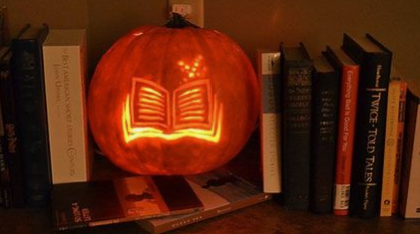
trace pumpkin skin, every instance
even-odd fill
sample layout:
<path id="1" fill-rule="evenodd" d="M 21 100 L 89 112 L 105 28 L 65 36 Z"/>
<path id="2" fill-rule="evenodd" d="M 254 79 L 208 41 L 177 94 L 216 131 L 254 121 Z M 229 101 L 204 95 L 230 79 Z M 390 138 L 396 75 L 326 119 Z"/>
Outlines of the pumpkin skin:
<path id="1" fill-rule="evenodd" d="M 102 151 L 114 164 L 127 171 L 138 174 L 161 175 L 185 175 L 206 172 L 222 166 L 234 157 L 243 147 L 254 129 L 259 112 L 259 91 L 254 71 L 247 57 L 237 44 L 225 35 L 216 31 L 192 27 L 176 28 L 145 26 L 132 31 L 117 41 L 102 58 L 97 67 L 90 87 L 88 101 L 88 111 L 90 127 L 96 142 Z"/>

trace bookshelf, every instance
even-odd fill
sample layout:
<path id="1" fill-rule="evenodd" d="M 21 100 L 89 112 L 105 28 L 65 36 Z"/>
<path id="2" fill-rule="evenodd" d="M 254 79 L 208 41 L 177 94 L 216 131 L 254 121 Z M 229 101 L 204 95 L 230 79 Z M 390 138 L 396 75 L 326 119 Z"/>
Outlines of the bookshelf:
<path id="1" fill-rule="evenodd" d="M 398 4 L 394 1 L 374 0 L 339 1 L 329 0 L 312 1 L 306 0 L 233 0 L 229 1 L 215 0 L 206 0 L 205 5 L 205 26 L 222 31 L 237 41 L 255 64 L 254 53 L 257 48 L 276 49 L 280 41 L 291 43 L 304 42 L 310 51 L 321 51 L 326 44 L 338 45 L 344 32 L 354 35 L 361 35 L 369 31 L 395 52 L 394 64 L 399 67 L 404 75 L 420 82 L 420 68 L 417 64 L 420 59 L 420 45 L 417 41 L 420 36 L 420 26 L 414 22 L 420 22 L 420 1 L 410 0 Z M 35 24 L 46 22 L 53 28 L 88 28 L 90 72 L 92 72 L 98 59 L 114 41 L 134 27 L 148 24 L 163 25 L 165 21 L 166 0 L 84 0 L 62 1 L 38 0 L 0 0 L 0 5 L 8 6 L 12 34 L 16 33 L 22 25 L 28 22 Z M 270 201 L 177 230 L 169 233 L 265 233 L 269 234 L 294 233 L 347 233 L 351 234 L 362 233 L 404 233 L 409 234 L 420 233 L 420 222 L 416 220 L 402 220 L 398 218 L 377 218 L 369 220 L 328 215 L 314 215 L 308 212 L 293 212 L 285 210 L 275 201 Z M 49 209 L 20 209 L 6 210 L 0 209 L 0 233 L 52 233 Z M 62 233 L 145 233 L 134 222 L 90 229 L 82 229 Z M 95 173 L 97 177 L 104 178 L 125 174 L 109 165 L 107 161 L 97 160 Z"/>

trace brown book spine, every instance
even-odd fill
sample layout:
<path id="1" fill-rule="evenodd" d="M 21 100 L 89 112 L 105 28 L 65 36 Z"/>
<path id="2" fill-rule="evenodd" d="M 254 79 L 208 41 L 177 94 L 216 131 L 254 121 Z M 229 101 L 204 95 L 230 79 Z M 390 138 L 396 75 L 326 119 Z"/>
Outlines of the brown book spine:
<path id="1" fill-rule="evenodd" d="M 340 103 L 338 126 L 337 153 L 336 164 L 335 191 L 334 208 L 333 213 L 336 215 L 348 215 L 349 211 L 350 188 L 351 180 L 352 163 L 356 116 L 357 100 L 359 77 L 359 66 L 343 66 L 342 71 Z"/>
<path id="2" fill-rule="evenodd" d="M 399 111 L 398 115 L 397 138 L 396 166 L 394 177 L 393 202 L 392 200 L 392 213 L 394 214 L 398 212 L 398 207 L 399 193 L 401 181 L 401 171 L 402 161 L 403 149 L 404 131 L 405 115 L 406 105 L 407 83 L 403 81 L 401 83 L 400 90 Z"/>

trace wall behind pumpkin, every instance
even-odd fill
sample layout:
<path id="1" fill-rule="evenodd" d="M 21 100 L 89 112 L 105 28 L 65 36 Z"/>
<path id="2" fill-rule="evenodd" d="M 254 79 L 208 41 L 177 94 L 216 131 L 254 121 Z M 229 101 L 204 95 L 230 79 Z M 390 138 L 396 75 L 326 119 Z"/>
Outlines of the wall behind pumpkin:
<path id="1" fill-rule="evenodd" d="M 394 63 L 406 77 L 413 78 L 420 83 L 420 32 L 420 1 L 416 0 L 346 0 L 342 1 L 330 0 L 227 0 L 206 0 L 205 5 L 205 27 L 216 29 L 230 36 L 239 43 L 255 64 L 254 54 L 256 48 L 269 48 L 276 49 L 281 40 L 289 44 L 294 44 L 300 41 L 304 42 L 310 51 L 319 53 L 327 44 L 338 47 L 344 32 L 354 35 L 362 35 L 367 32 L 378 38 L 394 52 Z M 36 24 L 47 22 L 51 28 L 88 28 L 90 65 L 92 72 L 95 65 L 101 56 L 114 41 L 131 29 L 137 26 L 154 24 L 161 25 L 165 23 L 166 0 L 83 0 L 61 1 L 39 0 L 0 0 L 0 4 L 8 6 L 12 32 L 16 33 L 24 23 L 29 22 Z"/>

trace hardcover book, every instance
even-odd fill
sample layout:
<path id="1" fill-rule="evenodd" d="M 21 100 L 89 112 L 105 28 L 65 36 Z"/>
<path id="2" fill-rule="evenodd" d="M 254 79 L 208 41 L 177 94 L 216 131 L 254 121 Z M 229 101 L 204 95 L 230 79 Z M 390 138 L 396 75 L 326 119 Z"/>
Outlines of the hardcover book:
<path id="1" fill-rule="evenodd" d="M 44 25 L 41 27 L 31 27 L 25 31 L 21 37 L 12 40 L 12 55 L 11 62 L 13 82 L 13 94 L 15 103 L 14 106 L 17 119 L 16 132 L 24 170 L 25 198 L 29 206 L 42 206 L 48 204 L 49 193 L 51 183 L 49 161 L 48 134 L 45 101 L 44 83 L 43 72 L 42 45 L 48 32 L 48 27 Z"/>
<path id="2" fill-rule="evenodd" d="M 50 31 L 43 45 L 43 51 L 45 82 L 45 90 L 47 110 L 50 154 L 52 180 L 53 184 L 76 182 L 81 182 L 89 180 L 92 157 L 92 153 L 90 139 L 88 133 L 86 102 L 87 69 L 86 60 L 86 34 L 85 30 L 79 29 L 67 30 L 50 30 Z"/>
<path id="3" fill-rule="evenodd" d="M 342 49 L 336 49 L 327 46 L 326 50 L 324 54 L 334 67 L 341 77 L 341 84 L 339 101 L 340 105 L 338 117 L 337 136 L 335 177 L 334 188 L 333 213 L 340 216 L 349 214 L 349 207 L 351 183 L 352 165 L 354 142 L 357 105 L 357 100 L 360 66 L 353 61 Z"/>
<path id="4" fill-rule="evenodd" d="M 390 73 L 392 54 L 389 50 L 368 34 L 364 37 L 358 38 L 352 38 L 344 33 L 342 48 L 355 61 L 360 64 L 360 79 L 358 96 L 357 123 L 354 150 L 353 171 L 352 186 L 350 204 L 350 209 L 352 214 L 362 217 L 371 217 L 377 215 L 379 210 L 384 148 L 386 118 L 387 96 Z"/>
<path id="5" fill-rule="evenodd" d="M 5 135 L 3 116 L 2 109 L 1 107 L 3 102 L 5 102 L 4 97 L 2 97 L 0 92 L 0 206 L 10 207 L 10 195 L 11 197 L 10 188 L 10 184 L 9 169 L 6 160 L 6 146 L 7 148 L 6 139 L 6 133 Z M 6 75 L 3 73 L 5 65 L 4 56 L 9 52 L 9 48 L 3 46 L 0 50 L 0 76 Z"/>
<path id="6" fill-rule="evenodd" d="M 83 227 L 87 227 L 118 223 L 162 216 L 183 214 L 198 211 L 203 209 L 203 205 L 190 186 L 184 178 L 180 176 L 160 176 L 148 177 L 136 176 L 103 181 L 81 182 L 54 185 L 51 196 L 52 202 L 54 227 L 59 230 L 63 230 Z"/>
<path id="7" fill-rule="evenodd" d="M 404 152 L 402 166 L 401 191 L 399 207 L 400 213 L 404 218 L 420 218 L 420 174 L 420 95 L 420 88 L 417 80 L 413 82 L 409 83 L 409 89 L 407 94 L 405 135 L 404 140 Z"/>
<path id="8" fill-rule="evenodd" d="M 400 189 L 401 185 L 402 163 L 403 154 L 404 132 L 405 123 L 406 107 L 407 85 L 407 81 L 401 81 L 400 91 L 399 104 L 398 120 L 397 135 L 397 143 L 396 162 L 396 166 L 395 170 L 394 181 L 392 213 L 394 214 L 398 213 L 398 208 Z"/>
<path id="9" fill-rule="evenodd" d="M 310 153 L 311 140 L 310 132 L 311 128 L 312 84 L 312 80 L 313 62 L 310 58 L 302 43 L 296 47 L 288 47 L 281 44 L 281 65 L 283 118 L 281 127 L 282 129 L 282 167 L 283 175 L 282 177 L 284 205 L 290 209 L 299 210 L 307 210 L 309 207 L 310 173 Z"/>
<path id="10" fill-rule="evenodd" d="M 3 184 L 3 195 L 5 207 L 23 207 L 25 198 L 24 193 L 23 170 L 22 160 L 18 143 L 16 128 L 16 117 L 13 94 L 13 82 L 11 74 L 11 58 L 12 54 L 10 48 L 3 47 L 2 51 L 2 55 L 0 58 L 0 95 L 1 111 L 5 137 L 4 140 L 4 154 L 5 158 L 4 171 L 2 171 L 1 177 Z"/>
<path id="11" fill-rule="evenodd" d="M 280 127 L 281 123 L 280 82 L 280 52 L 266 51 L 258 51 L 258 72 L 261 90 L 262 90 L 262 111 L 260 120 L 261 151 L 263 178 L 263 190 L 267 193 L 281 193 L 281 131 Z"/>
<path id="12" fill-rule="evenodd" d="M 388 217 L 392 215 L 392 206 L 394 202 L 394 198 L 393 196 L 395 175 L 396 171 L 397 145 L 397 130 L 398 126 L 400 94 L 401 80 L 398 76 L 394 75 L 391 80 L 389 85 L 388 96 L 385 140 L 384 159 L 383 168 L 382 187 L 380 209 L 380 216 L 384 217 Z"/>
<path id="13" fill-rule="evenodd" d="M 312 135 L 311 150 L 312 154 L 310 159 L 311 163 L 310 190 L 310 210 L 315 213 L 331 213 L 333 205 L 333 190 L 334 180 L 336 135 L 338 107 L 339 85 L 340 78 L 338 74 L 323 55 L 314 58 L 314 66 L 312 99 Z"/>
<path id="14" fill-rule="evenodd" d="M 138 224 L 150 233 L 158 234 L 185 226 L 246 207 L 262 202 L 270 198 L 270 196 L 261 192 L 261 190 L 247 181 L 224 169 L 219 169 L 209 173 L 185 177 L 190 185 L 202 202 L 204 206 L 204 210 L 188 214 L 175 216 L 163 217 L 139 221 Z"/>

